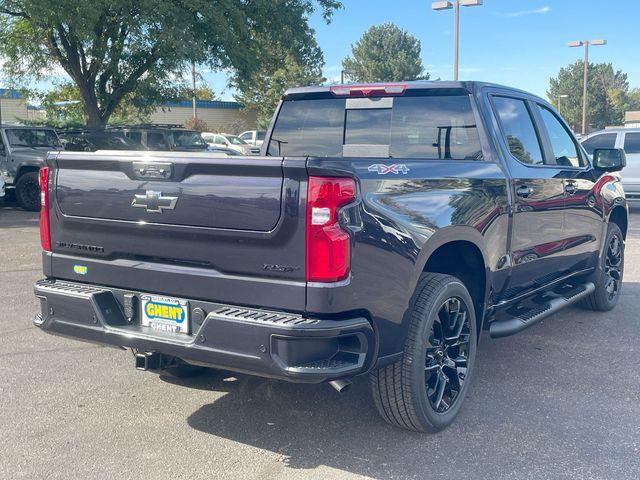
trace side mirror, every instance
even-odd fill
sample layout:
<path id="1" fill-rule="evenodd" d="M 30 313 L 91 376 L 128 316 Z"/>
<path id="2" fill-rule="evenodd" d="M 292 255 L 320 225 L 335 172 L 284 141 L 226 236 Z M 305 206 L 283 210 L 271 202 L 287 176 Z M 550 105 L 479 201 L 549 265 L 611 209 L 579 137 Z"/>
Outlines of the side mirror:
<path id="1" fill-rule="evenodd" d="M 597 169 L 609 172 L 621 171 L 626 165 L 626 156 L 624 150 L 612 148 L 601 148 L 599 149 L 595 149 L 593 153 L 593 166 Z"/>
<path id="2" fill-rule="evenodd" d="M 1 140 L 0 142 L 0 156 L 6 156 L 6 150 L 4 144 Z"/>

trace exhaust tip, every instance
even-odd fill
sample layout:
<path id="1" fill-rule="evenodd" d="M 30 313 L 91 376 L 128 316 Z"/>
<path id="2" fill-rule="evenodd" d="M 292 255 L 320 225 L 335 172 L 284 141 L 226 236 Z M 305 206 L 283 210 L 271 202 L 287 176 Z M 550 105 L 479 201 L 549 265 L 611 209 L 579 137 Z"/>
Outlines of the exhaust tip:
<path id="1" fill-rule="evenodd" d="M 339 379 L 337 380 L 333 380 L 329 382 L 329 385 L 335 389 L 338 393 L 344 393 L 349 390 L 353 382 L 349 379 Z"/>

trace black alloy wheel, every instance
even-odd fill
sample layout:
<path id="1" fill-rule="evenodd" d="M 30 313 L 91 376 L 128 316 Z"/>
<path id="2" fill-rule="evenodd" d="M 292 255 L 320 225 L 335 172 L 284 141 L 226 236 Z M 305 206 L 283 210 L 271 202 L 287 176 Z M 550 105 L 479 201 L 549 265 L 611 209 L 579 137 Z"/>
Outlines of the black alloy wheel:
<path id="1" fill-rule="evenodd" d="M 622 279 L 623 242 L 620 236 L 616 233 L 610 238 L 606 253 L 604 272 L 606 277 L 605 282 L 605 288 L 609 300 L 612 301 L 618 294 L 620 290 L 620 284 Z"/>
<path id="2" fill-rule="evenodd" d="M 464 384 L 467 372 L 469 350 L 470 346 L 470 331 L 468 309 L 464 300 L 458 297 L 450 297 L 442 304 L 432 325 L 425 357 L 425 383 L 428 397 L 431 405 L 435 412 L 443 413 L 450 409 L 457 400 Z"/>

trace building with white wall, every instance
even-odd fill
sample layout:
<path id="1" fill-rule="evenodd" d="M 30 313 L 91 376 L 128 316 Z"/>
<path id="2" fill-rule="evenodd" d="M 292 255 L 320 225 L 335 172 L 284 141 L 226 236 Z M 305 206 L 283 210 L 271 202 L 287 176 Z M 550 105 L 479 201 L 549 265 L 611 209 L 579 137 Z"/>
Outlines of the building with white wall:
<path id="1" fill-rule="evenodd" d="M 627 128 L 640 128 L 640 111 L 628 111 L 626 112 L 625 113 L 625 119 L 624 126 Z"/>
<path id="2" fill-rule="evenodd" d="M 19 92 L 17 90 L 0 88 L 0 119 L 2 123 L 15 123 L 23 121 L 28 118 L 27 103 L 27 99 Z"/>
<path id="3" fill-rule="evenodd" d="M 232 101 L 204 100 L 197 100 L 196 105 L 198 119 L 205 121 L 210 131 L 233 133 L 239 133 L 243 131 L 255 129 L 256 123 L 256 112 L 242 108 L 242 104 Z M 192 101 L 181 101 L 183 102 L 167 103 L 157 107 L 151 115 L 150 122 L 157 124 L 184 124 L 193 117 Z"/>

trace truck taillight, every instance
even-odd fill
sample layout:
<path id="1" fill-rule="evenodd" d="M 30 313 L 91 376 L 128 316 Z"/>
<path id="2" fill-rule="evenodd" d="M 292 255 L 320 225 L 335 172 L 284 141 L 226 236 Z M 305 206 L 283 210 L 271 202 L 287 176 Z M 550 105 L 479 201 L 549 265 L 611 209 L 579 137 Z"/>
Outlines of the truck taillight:
<path id="1" fill-rule="evenodd" d="M 42 167 L 39 171 L 39 180 L 41 205 L 39 221 L 40 229 L 40 236 L 42 249 L 46 251 L 51 251 L 51 237 L 50 230 L 49 207 L 49 190 L 48 188 L 50 169 L 49 167 Z"/>
<path id="2" fill-rule="evenodd" d="M 340 227 L 338 215 L 340 207 L 354 201 L 356 197 L 356 185 L 354 180 L 349 178 L 319 177 L 310 176 L 308 184 L 306 222 L 306 280 L 313 282 L 333 282 L 341 280 L 348 276 L 350 269 L 350 234 Z"/>

